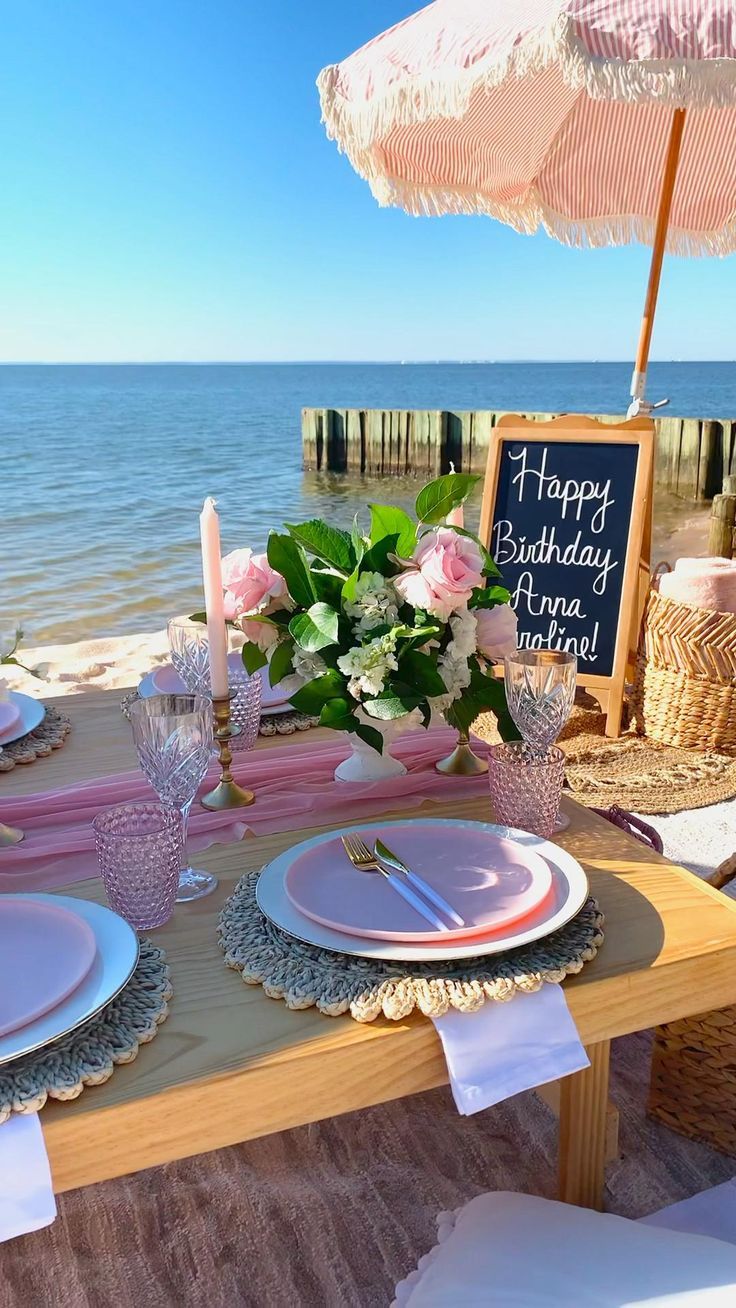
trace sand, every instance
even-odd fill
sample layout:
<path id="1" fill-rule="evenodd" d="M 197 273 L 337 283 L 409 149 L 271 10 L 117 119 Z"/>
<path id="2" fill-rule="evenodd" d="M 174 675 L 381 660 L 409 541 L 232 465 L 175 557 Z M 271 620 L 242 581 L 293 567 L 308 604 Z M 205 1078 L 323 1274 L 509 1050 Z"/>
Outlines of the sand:
<path id="1" fill-rule="evenodd" d="M 73 643 L 21 648 L 17 655 L 27 667 L 36 670 L 39 676 L 34 676 L 20 668 L 4 664 L 0 669 L 0 675 L 12 689 L 38 697 L 54 697 L 94 690 L 117 689 L 137 686 L 142 676 L 168 660 L 168 643 L 166 630 L 156 632 L 88 640 Z"/>

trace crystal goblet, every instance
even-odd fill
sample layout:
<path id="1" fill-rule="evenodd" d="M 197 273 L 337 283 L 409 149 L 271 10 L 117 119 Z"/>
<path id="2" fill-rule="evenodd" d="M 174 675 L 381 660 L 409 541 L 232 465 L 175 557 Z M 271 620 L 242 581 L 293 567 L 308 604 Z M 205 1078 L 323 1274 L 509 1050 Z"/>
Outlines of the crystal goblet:
<path id="1" fill-rule="evenodd" d="M 518 650 L 504 659 L 504 674 L 507 704 L 512 718 L 522 737 L 529 760 L 543 759 L 555 742 L 570 716 L 574 701 L 576 685 L 577 658 L 566 651 L 543 650 Z M 565 830 L 569 823 L 569 819 L 558 812 L 555 831 Z"/>
<path id="2" fill-rule="evenodd" d="M 202 696 L 186 695 L 157 695 L 132 702 L 129 711 L 134 740 L 141 768 L 163 803 L 178 810 L 182 816 L 184 839 L 184 857 L 186 861 L 186 836 L 190 809 L 211 758 L 213 746 L 213 719 L 211 702 Z M 208 872 L 194 869 L 186 862 L 180 873 L 176 901 L 187 902 L 210 893 L 217 884 L 217 878 Z"/>
<path id="3" fill-rule="evenodd" d="M 506 696 L 509 712 L 525 743 L 532 752 L 544 753 L 557 739 L 571 713 L 575 697 L 577 660 L 575 656 L 567 652 L 548 650 L 519 650 L 504 659 L 504 669 Z"/>
<path id="4" fill-rule="evenodd" d="M 171 618 L 167 625 L 167 630 L 172 664 L 190 694 L 208 695 L 210 686 L 209 657 L 209 639 L 206 625 L 188 618 Z"/>

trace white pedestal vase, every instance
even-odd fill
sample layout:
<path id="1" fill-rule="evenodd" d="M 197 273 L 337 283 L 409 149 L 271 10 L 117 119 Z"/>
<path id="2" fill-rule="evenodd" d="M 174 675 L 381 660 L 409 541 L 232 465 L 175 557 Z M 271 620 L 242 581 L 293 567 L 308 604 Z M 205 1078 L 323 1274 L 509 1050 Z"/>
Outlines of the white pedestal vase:
<path id="1" fill-rule="evenodd" d="M 416 710 L 400 718 L 383 722 L 368 716 L 359 709 L 358 716 L 361 721 L 379 731 L 385 743 L 381 755 L 354 733 L 344 733 L 351 747 L 351 755 L 336 767 L 334 775 L 336 780 L 346 782 L 364 782 L 384 780 L 405 775 L 407 770 L 402 762 L 391 755 L 391 746 L 400 735 L 418 724 L 421 720 L 421 714 Z"/>

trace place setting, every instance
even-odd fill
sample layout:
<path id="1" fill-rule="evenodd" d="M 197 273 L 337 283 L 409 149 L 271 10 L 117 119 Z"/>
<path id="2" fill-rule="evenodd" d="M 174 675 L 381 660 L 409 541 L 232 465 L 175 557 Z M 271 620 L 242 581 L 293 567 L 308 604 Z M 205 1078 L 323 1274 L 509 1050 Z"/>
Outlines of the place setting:
<path id="1" fill-rule="evenodd" d="M 283 682 L 272 685 L 268 666 L 249 674 L 243 665 L 242 652 L 243 637 L 228 633 L 228 683 L 234 694 L 231 704 L 231 720 L 242 729 L 232 742 L 233 752 L 241 752 L 251 748 L 258 736 L 289 735 L 316 725 L 317 718 L 291 708 L 289 701 L 293 688 Z M 206 622 L 193 617 L 180 616 L 169 620 L 167 627 L 170 655 L 169 661 L 153 669 L 142 678 L 136 690 L 123 697 L 121 705 L 124 716 L 129 718 L 131 708 L 137 699 L 146 699 L 156 695 L 208 694 L 210 687 L 209 636 Z"/>
<path id="2" fill-rule="evenodd" d="M 47 705 L 27 694 L 8 688 L 0 680 L 0 773 L 10 771 L 18 765 L 25 765 L 45 756 L 62 746 L 72 727 L 68 717 L 55 706 Z"/>
<path id="3" fill-rule="evenodd" d="M 13 1113 L 30 1114 L 42 1109 L 48 1098 L 69 1100 L 77 1097 L 87 1085 L 100 1085 L 111 1076 L 116 1065 L 134 1060 L 141 1044 L 149 1043 L 166 1017 L 172 991 L 163 950 L 138 933 L 122 915 L 103 905 L 65 895 L 39 893 L 0 895 L 0 1124 Z"/>

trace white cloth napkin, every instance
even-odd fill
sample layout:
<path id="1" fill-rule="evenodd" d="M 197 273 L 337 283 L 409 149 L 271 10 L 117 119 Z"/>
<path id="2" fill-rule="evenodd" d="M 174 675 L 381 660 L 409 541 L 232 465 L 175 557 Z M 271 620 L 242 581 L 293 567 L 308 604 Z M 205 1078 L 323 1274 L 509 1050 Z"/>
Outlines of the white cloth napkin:
<path id="1" fill-rule="evenodd" d="M 49 1162 L 38 1114 L 22 1115 L 14 1113 L 0 1128 L 0 1243 L 48 1226 L 55 1219 L 57 1211 L 52 1186 Z"/>
<path id="2" fill-rule="evenodd" d="M 433 1020 L 442 1043 L 456 1106 L 462 1115 L 471 1115 L 518 1093 L 566 1076 L 589 1066 L 589 1060 L 581 1043 L 561 986 L 553 983 L 546 983 L 535 993 L 517 992 L 509 1002 L 487 1002 L 474 1013 L 463 1013 L 455 1009 Z"/>

